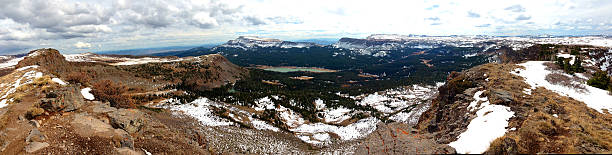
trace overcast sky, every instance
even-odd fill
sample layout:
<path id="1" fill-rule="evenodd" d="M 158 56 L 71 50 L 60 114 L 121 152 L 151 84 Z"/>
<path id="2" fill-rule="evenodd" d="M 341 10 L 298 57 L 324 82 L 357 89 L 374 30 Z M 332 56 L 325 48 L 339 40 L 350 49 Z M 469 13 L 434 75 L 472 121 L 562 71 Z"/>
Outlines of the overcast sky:
<path id="1" fill-rule="evenodd" d="M 64 53 L 72 53 L 155 47 L 195 45 L 224 42 L 242 35 L 270 37 L 288 40 L 295 40 L 317 38 L 365 37 L 371 34 L 388 33 L 392 34 L 467 35 L 483 34 L 488 35 L 537 35 L 541 34 L 568 35 L 612 34 L 612 0 L 606 0 L 416 0 L 250 0 L 80 0 L 0 0 L 0 54 L 24 53 L 31 49 L 49 47 L 58 49 Z"/>

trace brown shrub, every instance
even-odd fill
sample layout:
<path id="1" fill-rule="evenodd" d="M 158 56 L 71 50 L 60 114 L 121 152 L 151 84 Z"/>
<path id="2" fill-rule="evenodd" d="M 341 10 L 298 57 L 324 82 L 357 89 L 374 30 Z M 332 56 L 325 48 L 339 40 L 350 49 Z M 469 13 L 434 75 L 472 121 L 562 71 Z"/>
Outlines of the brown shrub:
<path id="1" fill-rule="evenodd" d="M 555 84 L 577 89 L 580 91 L 585 91 L 585 87 L 582 85 L 578 83 L 573 82 L 575 81 L 577 82 L 580 80 L 578 79 L 573 77 L 569 77 L 563 74 L 557 73 L 551 73 L 546 76 L 546 80 L 553 84 Z"/>
<path id="2" fill-rule="evenodd" d="M 34 119 L 36 117 L 41 115 L 45 112 L 44 109 L 36 107 L 31 107 L 33 108 L 30 108 L 27 112 L 25 116 L 28 119 Z"/>
<path id="3" fill-rule="evenodd" d="M 91 77 L 89 77 L 87 73 L 83 72 L 71 72 L 67 74 L 65 78 L 67 82 L 72 83 L 77 83 L 86 84 L 90 82 L 91 81 Z"/>
<path id="4" fill-rule="evenodd" d="M 124 95 L 125 91 L 126 93 L 128 89 L 128 87 L 127 87 L 121 83 L 116 83 L 109 80 L 103 80 L 97 82 L 93 84 L 92 94 L 102 101 L 110 102 L 111 107 L 124 108 L 134 108 L 135 106 L 132 100 L 129 96 Z"/>
<path id="5" fill-rule="evenodd" d="M 518 154 L 518 147 L 515 139 L 511 138 L 507 136 L 503 136 L 496 139 L 492 142 L 487 150 L 484 154 L 489 154 L 493 155 L 500 154 Z"/>

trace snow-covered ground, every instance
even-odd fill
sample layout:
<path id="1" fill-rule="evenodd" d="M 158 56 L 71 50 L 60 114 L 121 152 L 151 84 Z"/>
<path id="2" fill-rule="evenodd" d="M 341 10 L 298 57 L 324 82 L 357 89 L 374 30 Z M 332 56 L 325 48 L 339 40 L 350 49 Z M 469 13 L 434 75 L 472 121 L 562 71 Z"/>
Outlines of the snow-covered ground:
<path id="1" fill-rule="evenodd" d="M 352 140 L 365 137 L 371 133 L 376 130 L 376 124 L 381 121 L 373 117 L 362 119 L 352 124 L 345 126 L 338 126 L 321 123 L 307 124 L 303 124 L 296 128 L 288 129 L 294 132 L 299 138 L 308 143 L 315 144 L 327 144 L 331 143 L 331 139 L 328 133 L 333 133 L 339 136 L 341 140 Z"/>
<path id="2" fill-rule="evenodd" d="M 593 87 L 583 83 L 575 83 L 585 88 L 584 90 L 579 90 L 579 89 L 550 83 L 550 82 L 546 80 L 546 76 L 553 73 L 557 73 L 565 76 L 572 77 L 572 75 L 567 74 L 560 71 L 555 71 L 547 70 L 544 64 L 548 61 L 529 61 L 518 65 L 522 66 L 526 69 L 518 68 L 510 73 L 523 77 L 528 84 L 534 89 L 537 87 L 543 87 L 564 96 L 572 97 L 572 98 L 585 103 L 589 107 L 594 109 L 601 113 L 603 112 L 603 109 L 607 109 L 608 111 L 612 111 L 612 104 L 609 102 L 612 101 L 612 96 L 608 92 L 608 91 Z"/>
<path id="3" fill-rule="evenodd" d="M 574 64 L 575 58 L 575 56 L 574 55 L 566 54 L 564 54 L 560 53 L 555 56 L 568 59 L 570 59 L 569 63 L 572 64 Z"/>
<path id="4" fill-rule="evenodd" d="M 482 153 L 488 149 L 491 142 L 498 138 L 503 136 L 506 133 L 509 119 L 514 116 L 514 112 L 512 112 L 510 108 L 502 105 L 492 105 L 486 97 L 479 97 L 485 91 L 479 91 L 474 94 L 474 101 L 470 103 L 468 108 L 472 111 L 477 110 L 477 117 L 470 122 L 465 132 L 461 133 L 456 141 L 449 143 L 450 146 L 456 149 L 457 153 L 467 154 L 472 153 Z M 477 106 L 479 102 L 483 102 L 478 107 Z"/>
<path id="5" fill-rule="evenodd" d="M 92 88 L 87 87 L 89 88 L 83 88 L 81 91 L 82 96 L 86 99 L 89 100 L 93 100 L 95 99 L 94 95 L 90 93 L 91 89 Z"/>
<path id="6" fill-rule="evenodd" d="M 0 98 L 0 108 L 7 106 L 9 102 L 11 102 L 15 100 L 9 96 L 15 92 L 16 92 L 17 88 L 27 84 L 32 83 L 35 79 L 43 76 L 42 72 L 35 71 L 36 67 L 23 67 L 23 69 L 17 70 L 17 73 L 24 73 L 19 76 L 19 74 L 14 78 L 17 79 L 8 83 L 4 83 L 0 84 L 0 94 L 3 94 Z M 5 76 L 14 76 L 11 74 L 7 75 Z M 16 72 L 12 73 L 16 75 Z"/>
<path id="7" fill-rule="evenodd" d="M 114 62 L 108 64 L 113 65 L 133 65 L 150 63 L 171 62 L 177 61 L 181 61 L 186 60 L 182 58 L 174 59 L 167 58 L 153 57 L 132 58 L 124 57 L 114 57 L 89 53 L 83 53 L 79 54 L 67 54 L 63 55 L 67 61 L 76 62 Z"/>
<path id="8" fill-rule="evenodd" d="M 9 60 L 5 62 L 1 63 L 0 64 L 0 69 L 12 67 L 18 64 L 18 62 L 24 59 L 24 57 L 19 57 L 21 58 L 12 58 Z"/>
<path id="9" fill-rule="evenodd" d="M 52 81 L 57 83 L 61 85 L 67 85 L 67 82 L 65 82 L 62 80 L 58 78 L 52 78 Z"/>
<path id="10" fill-rule="evenodd" d="M 173 105 L 177 101 L 173 100 L 167 101 L 170 105 L 165 105 L 165 107 L 175 111 L 179 111 L 196 119 L 203 125 L 208 126 L 224 126 L 233 125 L 234 123 L 230 121 L 220 117 L 216 116 L 210 108 L 214 102 L 206 98 L 199 98 L 190 103 L 185 104 Z"/>
<path id="11" fill-rule="evenodd" d="M 356 104 L 366 106 L 370 106 L 377 110 L 386 114 L 394 113 L 415 105 L 420 104 L 424 101 L 430 100 L 437 92 L 437 88 L 445 83 L 437 83 L 436 86 L 432 86 L 414 85 L 406 87 L 401 87 L 393 89 L 389 89 L 384 91 L 378 92 L 371 94 L 366 94 L 358 96 L 349 96 L 354 99 L 361 100 Z"/>

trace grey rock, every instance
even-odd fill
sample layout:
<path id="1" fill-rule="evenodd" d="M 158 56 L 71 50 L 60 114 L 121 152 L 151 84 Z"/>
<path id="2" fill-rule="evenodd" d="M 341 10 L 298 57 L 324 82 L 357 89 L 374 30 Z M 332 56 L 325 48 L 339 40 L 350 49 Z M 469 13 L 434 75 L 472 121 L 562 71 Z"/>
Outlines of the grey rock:
<path id="1" fill-rule="evenodd" d="M 142 112 L 136 109 L 120 109 L 118 110 L 113 112 L 108 114 L 108 115 L 111 120 L 110 120 L 113 127 L 122 129 L 126 131 L 131 134 L 134 133 L 139 132 L 145 124 L 146 122 L 145 113 Z"/>
<path id="2" fill-rule="evenodd" d="M 508 105 L 514 102 L 514 98 L 513 96 L 510 92 L 503 90 L 493 90 L 491 94 L 492 98 L 492 101 L 494 101 L 494 104 L 504 105 Z"/>
<path id="3" fill-rule="evenodd" d="M 60 112 L 58 111 L 66 112 L 73 111 L 79 108 L 84 104 L 84 100 L 82 96 L 78 87 L 64 87 L 55 92 L 47 93 L 46 98 L 40 99 L 40 107 L 47 111 L 54 112 Z"/>
<path id="4" fill-rule="evenodd" d="M 115 129 L 116 139 L 118 139 L 118 141 L 121 147 L 125 147 L 129 148 L 134 149 L 134 142 L 132 137 L 125 131 L 121 129 Z"/>
<path id="5" fill-rule="evenodd" d="M 41 142 L 45 140 L 46 138 L 46 136 L 40 132 L 37 128 L 35 128 L 31 130 L 29 134 L 26 138 L 26 143 L 35 142 Z"/>
<path id="6" fill-rule="evenodd" d="M 102 121 L 98 119 L 88 115 L 85 113 L 74 114 L 71 124 L 73 127 L 74 131 L 78 134 L 83 137 L 89 137 L 96 136 L 106 138 L 112 138 L 115 134 L 113 127 L 109 124 L 105 123 Z"/>
<path id="7" fill-rule="evenodd" d="M 139 152 L 129 148 L 124 147 L 122 148 L 118 148 L 114 149 L 118 152 L 119 155 L 143 155 L 143 153 L 141 152 Z"/>
<path id="8" fill-rule="evenodd" d="M 29 123 L 33 126 L 37 128 L 41 127 L 40 126 L 40 123 L 36 120 L 30 120 L 30 122 Z"/>
<path id="9" fill-rule="evenodd" d="M 44 142 L 33 142 L 31 143 L 25 147 L 25 151 L 28 153 L 32 153 L 44 148 L 48 147 L 49 145 L 48 143 Z"/>

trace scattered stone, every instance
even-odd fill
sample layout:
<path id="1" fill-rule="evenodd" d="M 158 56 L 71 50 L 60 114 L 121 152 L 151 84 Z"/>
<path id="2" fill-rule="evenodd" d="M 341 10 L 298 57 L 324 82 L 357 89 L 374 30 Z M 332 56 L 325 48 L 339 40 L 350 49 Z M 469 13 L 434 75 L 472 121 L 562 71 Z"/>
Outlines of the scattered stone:
<path id="1" fill-rule="evenodd" d="M 119 155 L 143 155 L 143 153 L 142 152 L 134 151 L 133 149 L 122 147 L 124 148 L 117 148 L 116 151 L 117 151 Z"/>
<path id="2" fill-rule="evenodd" d="M 41 127 L 40 126 L 40 125 L 39 121 L 35 120 L 30 120 L 30 122 L 29 123 L 33 126 L 37 128 Z"/>
<path id="3" fill-rule="evenodd" d="M 134 142 L 132 137 L 125 131 L 121 129 L 116 129 L 114 130 L 116 135 L 114 138 L 114 141 L 119 142 L 120 146 L 121 147 L 125 147 L 129 148 L 134 149 Z"/>
<path id="4" fill-rule="evenodd" d="M 514 102 L 514 98 L 510 92 L 503 90 L 493 90 L 491 94 L 491 101 L 493 101 L 493 104 L 506 105 L 508 105 Z"/>
<path id="5" fill-rule="evenodd" d="M 110 103 L 107 102 L 105 103 L 98 101 L 94 101 L 90 102 L 93 104 L 93 112 L 98 113 L 106 113 L 114 111 L 118 110 L 115 108 L 110 106 Z"/>
<path id="6" fill-rule="evenodd" d="M 114 127 L 123 129 L 129 133 L 131 134 L 140 131 L 146 122 L 145 121 L 145 113 L 142 112 L 136 109 L 120 109 L 118 110 L 108 114 L 109 115 L 111 123 Z"/>
<path id="7" fill-rule="evenodd" d="M 40 132 L 37 128 L 35 128 L 31 130 L 29 134 L 26 138 L 26 143 L 35 142 L 41 142 L 45 140 L 46 138 L 46 136 Z"/>
<path id="8" fill-rule="evenodd" d="M 31 143 L 25 147 L 25 151 L 28 153 L 32 153 L 49 146 L 49 144 L 45 142 L 33 142 Z"/>

